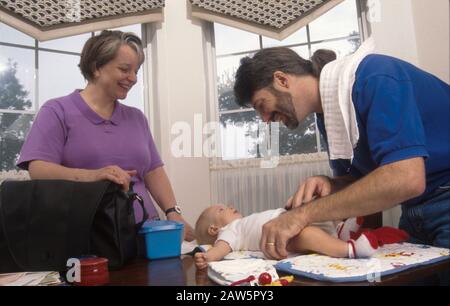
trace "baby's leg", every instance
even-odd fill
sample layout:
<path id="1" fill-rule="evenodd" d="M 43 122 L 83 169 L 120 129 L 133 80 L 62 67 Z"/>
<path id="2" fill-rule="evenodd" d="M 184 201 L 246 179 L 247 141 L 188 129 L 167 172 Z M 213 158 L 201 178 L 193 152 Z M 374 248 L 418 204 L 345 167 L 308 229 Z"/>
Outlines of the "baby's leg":
<path id="1" fill-rule="evenodd" d="M 348 257 L 348 243 L 332 236 L 318 227 L 308 226 L 302 230 L 302 232 L 295 236 L 288 242 L 287 249 L 289 252 L 300 253 L 308 253 L 313 252 L 334 257 Z"/>
<path id="2" fill-rule="evenodd" d="M 362 233 L 360 237 L 356 240 L 343 241 L 332 236 L 318 227 L 310 226 L 304 229 L 301 233 L 291 239 L 288 243 L 287 249 L 289 252 L 302 253 L 315 252 L 332 257 L 345 258 L 364 258 L 372 256 L 376 251 L 378 247 L 378 241 L 375 235 L 369 232 Z"/>
<path id="3" fill-rule="evenodd" d="M 364 222 L 364 218 L 362 217 L 358 217 L 356 218 L 350 218 L 345 221 L 338 224 L 336 229 L 337 235 L 338 238 L 342 240 L 347 241 L 351 239 L 357 239 L 360 235 L 361 234 L 360 229 Z"/>

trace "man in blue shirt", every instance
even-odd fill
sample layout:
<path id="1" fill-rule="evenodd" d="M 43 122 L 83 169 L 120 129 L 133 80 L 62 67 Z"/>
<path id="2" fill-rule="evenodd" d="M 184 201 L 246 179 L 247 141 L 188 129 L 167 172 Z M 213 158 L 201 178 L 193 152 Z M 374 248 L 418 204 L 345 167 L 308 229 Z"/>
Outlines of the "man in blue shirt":
<path id="1" fill-rule="evenodd" d="M 434 76 L 398 59 L 386 56 L 371 54 L 363 58 L 357 68 L 351 94 L 359 135 L 358 143 L 353 147 L 353 160 L 336 159 L 330 162 L 335 177 L 318 176 L 309 178 L 299 185 L 298 191 L 288 202 L 291 210 L 264 225 L 260 246 L 266 256 L 279 259 L 286 257 L 286 244 L 289 239 L 300 232 L 306 225 L 316 222 L 345 219 L 351 217 L 369 215 L 402 204 L 402 214 L 400 226 L 411 235 L 412 241 L 450 248 L 450 86 Z M 309 114 L 316 113 L 320 132 L 327 139 L 321 95 L 321 72 L 323 67 L 336 58 L 334 52 L 326 50 L 318 50 L 309 61 L 301 58 L 293 51 L 287 48 L 272 48 L 259 51 L 253 58 L 244 57 L 236 74 L 235 95 L 239 104 L 253 106 L 265 122 L 280 121 L 290 128 L 294 128 Z"/>

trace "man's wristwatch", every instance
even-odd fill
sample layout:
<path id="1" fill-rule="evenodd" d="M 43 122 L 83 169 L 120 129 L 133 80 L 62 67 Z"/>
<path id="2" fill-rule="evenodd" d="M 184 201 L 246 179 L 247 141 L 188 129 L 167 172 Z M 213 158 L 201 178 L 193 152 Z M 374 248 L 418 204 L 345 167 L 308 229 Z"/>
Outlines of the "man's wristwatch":
<path id="1" fill-rule="evenodd" d="M 174 212 L 175 212 L 181 215 L 181 210 L 179 206 L 175 205 L 175 206 L 166 210 L 165 209 L 165 213 L 166 217 L 169 213 Z"/>

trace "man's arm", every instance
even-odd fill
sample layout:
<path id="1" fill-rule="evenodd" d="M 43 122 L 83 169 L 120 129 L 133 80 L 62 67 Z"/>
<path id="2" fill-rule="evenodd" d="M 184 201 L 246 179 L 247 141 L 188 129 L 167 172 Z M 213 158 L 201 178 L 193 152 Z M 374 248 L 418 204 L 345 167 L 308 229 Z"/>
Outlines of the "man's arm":
<path id="1" fill-rule="evenodd" d="M 423 193 L 425 188 L 425 169 L 423 157 L 419 157 L 400 161 L 385 165 L 379 168 L 345 188 L 333 194 L 310 202 L 285 213 L 264 225 L 260 246 L 266 256 L 279 259 L 287 256 L 286 248 L 287 240 L 296 235 L 307 225 L 315 222 L 340 220 L 351 217 L 368 215 L 391 208 L 405 201 L 416 197 Z M 269 243 L 276 243 L 275 247 Z"/>
<path id="2" fill-rule="evenodd" d="M 423 159 L 422 157 L 405 160 L 385 165 L 381 167 L 332 196 L 314 202 L 304 207 L 306 211 L 298 213 L 305 213 L 308 223 L 336 220 L 340 220 L 351 217 L 370 215 L 393 207 L 405 201 L 416 197 L 422 194 L 425 189 L 425 168 Z"/>

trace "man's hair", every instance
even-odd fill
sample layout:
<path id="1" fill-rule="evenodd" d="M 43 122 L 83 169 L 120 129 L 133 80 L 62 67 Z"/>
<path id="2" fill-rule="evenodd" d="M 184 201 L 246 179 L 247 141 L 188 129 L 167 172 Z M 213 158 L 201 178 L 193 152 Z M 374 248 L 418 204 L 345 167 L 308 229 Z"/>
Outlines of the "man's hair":
<path id="1" fill-rule="evenodd" d="M 254 93 L 273 84 L 273 76 L 276 71 L 280 71 L 288 74 L 292 74 L 297 76 L 310 75 L 319 78 L 322 68 L 328 63 L 336 59 L 336 55 L 333 51 L 320 49 L 316 51 L 310 60 L 306 60 L 301 57 L 294 51 L 285 47 L 277 47 L 260 50 L 252 58 L 246 57 L 241 59 L 240 66 L 236 72 L 234 90 L 236 101 L 240 106 L 249 106 Z"/>
<path id="2" fill-rule="evenodd" d="M 212 221 L 208 212 L 208 209 L 205 209 L 199 217 L 195 225 L 195 233 L 197 242 L 199 245 L 214 244 L 217 238 L 217 236 L 213 236 L 208 233 L 208 228 L 212 225 Z"/>
<path id="3" fill-rule="evenodd" d="M 141 65 L 145 58 L 141 40 L 134 34 L 130 32 L 114 31 L 105 30 L 99 34 L 88 39 L 84 46 L 81 54 L 79 66 L 82 74 L 86 80 L 91 81 L 94 79 L 94 72 L 115 58 L 117 52 L 122 45 L 128 45 L 135 51 L 139 58 L 139 65 Z"/>

